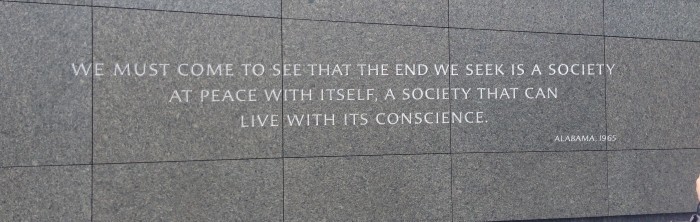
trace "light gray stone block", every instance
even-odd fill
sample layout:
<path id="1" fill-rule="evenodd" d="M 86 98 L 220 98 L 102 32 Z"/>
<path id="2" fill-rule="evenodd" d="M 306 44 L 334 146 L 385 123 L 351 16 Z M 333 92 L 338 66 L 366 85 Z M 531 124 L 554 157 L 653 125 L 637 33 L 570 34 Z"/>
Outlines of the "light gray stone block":
<path id="1" fill-rule="evenodd" d="M 281 101 L 263 101 L 262 91 L 257 102 L 222 102 L 200 101 L 201 90 L 274 89 L 281 90 L 282 84 L 280 76 L 265 75 L 261 77 L 242 76 L 240 64 L 257 63 L 268 65 L 281 63 L 280 28 L 279 19 L 256 18 L 164 12 L 95 8 L 95 61 L 113 65 L 117 63 L 170 63 L 167 77 L 112 76 L 114 68 L 105 69 L 108 75 L 95 77 L 95 162 L 116 162 L 273 157 L 281 157 L 281 127 L 242 128 L 240 117 L 246 115 L 260 114 L 264 115 L 281 114 Z M 183 77 L 177 71 L 178 64 L 194 64 L 232 64 L 235 76 Z M 193 90 L 190 103 L 169 102 L 174 90 Z"/>
<path id="2" fill-rule="evenodd" d="M 92 4 L 91 0 L 18 0 L 16 1 L 27 2 L 43 3 L 58 4 L 78 5 L 84 5 L 88 6 Z"/>
<path id="3" fill-rule="evenodd" d="M 278 221 L 282 219 L 282 160 L 238 160 L 234 161 L 194 162 L 139 164 L 112 164 L 95 166 L 94 183 L 94 221 L 150 221 L 155 220 L 178 221 Z"/>
<path id="4" fill-rule="evenodd" d="M 417 25 L 428 26 L 438 26 L 443 27 L 447 26 L 447 13 L 448 7 L 447 0 L 425 1 L 402 0 L 394 1 L 369 0 L 283 0 L 283 14 L 285 18 L 295 18 L 319 20 L 345 21 L 360 22 L 394 24 Z"/>
<path id="5" fill-rule="evenodd" d="M 90 166 L 52 166 L 50 167 L 28 167 L 6 168 L 0 169 L 0 219 L 7 221 L 90 221 L 91 208 L 90 204 L 91 184 Z"/>
<path id="6" fill-rule="evenodd" d="M 605 216 L 607 212 L 606 171 L 606 157 L 604 152 L 541 152 L 537 153 L 507 153 L 455 154 L 453 161 L 453 168 L 454 182 L 453 186 L 454 216 L 454 221 L 478 221 L 511 220 Z"/>
<path id="7" fill-rule="evenodd" d="M 697 71 L 700 54 L 700 44 L 696 43 L 650 40 L 641 40 L 617 38 L 607 38 L 606 43 L 606 62 L 611 63 L 617 63 L 620 67 L 618 73 L 609 77 L 607 85 L 608 111 L 608 127 L 609 134 L 617 135 L 618 140 L 608 144 L 610 149 L 660 149 L 683 148 L 700 148 L 700 138 L 698 134 L 700 127 L 700 76 Z"/>
<path id="8" fill-rule="evenodd" d="M 291 221 L 332 221 L 347 220 L 370 221 L 400 220 L 413 221 L 448 221 L 450 217 L 450 160 L 448 155 L 422 155 L 414 156 L 340 157 L 314 158 L 285 159 L 285 219 Z"/>
<path id="9" fill-rule="evenodd" d="M 458 98 L 452 101 L 452 112 L 479 111 L 484 112 L 485 123 L 476 124 L 452 123 L 452 148 L 454 152 L 475 152 L 556 150 L 605 150 L 605 142 L 560 142 L 555 140 L 557 136 L 582 135 L 591 135 L 597 138 L 605 133 L 605 76 L 571 76 L 549 75 L 549 64 L 574 64 L 603 63 L 603 37 L 501 32 L 470 30 L 451 30 L 451 63 L 460 65 L 460 71 L 468 64 L 503 64 L 504 75 L 481 76 L 473 75 L 465 75 L 466 71 L 450 78 L 451 88 L 473 88 L 472 97 L 468 99 Z M 543 99 L 528 99 L 525 95 L 526 88 L 534 88 L 530 95 L 538 89 L 557 88 L 557 98 Z M 515 94 L 509 89 L 507 96 L 489 99 L 486 94 L 483 98 L 477 88 L 497 89 L 499 97 L 505 88 L 519 88 Z M 511 75 L 511 64 L 524 64 L 525 75 Z M 539 65 L 543 75 L 530 75 L 535 64 Z"/>
<path id="10" fill-rule="evenodd" d="M 623 215 L 669 213 L 694 212 L 697 204 L 697 197 L 695 193 L 695 180 L 698 176 L 698 169 L 700 169 L 700 150 L 651 150 L 619 151 L 609 152 L 609 175 L 610 215 Z"/>
<path id="11" fill-rule="evenodd" d="M 3 122 L 0 127 L 0 166 L 62 164 L 89 163 L 91 154 L 91 78 L 87 76 L 74 76 L 71 67 L 71 63 L 91 62 L 91 37 L 90 9 L 85 7 L 0 2 L 0 62 L 0 118 Z"/>
<path id="12" fill-rule="evenodd" d="M 276 17 L 280 17 L 281 0 L 201 0 L 197 1 L 183 0 L 94 0 L 94 5 L 101 6 L 144 9 L 163 10 L 207 13 L 255 16 Z"/>
<path id="13" fill-rule="evenodd" d="M 525 31 L 584 34 L 603 34 L 603 0 L 530 0 L 526 1 L 518 0 L 450 0 L 450 27 L 486 29 Z"/>
<path id="14" fill-rule="evenodd" d="M 700 41 L 700 12 L 700 2 L 691 0 L 674 1 L 654 0 L 605 0 L 605 31 L 607 35 L 652 38 L 675 39 Z"/>

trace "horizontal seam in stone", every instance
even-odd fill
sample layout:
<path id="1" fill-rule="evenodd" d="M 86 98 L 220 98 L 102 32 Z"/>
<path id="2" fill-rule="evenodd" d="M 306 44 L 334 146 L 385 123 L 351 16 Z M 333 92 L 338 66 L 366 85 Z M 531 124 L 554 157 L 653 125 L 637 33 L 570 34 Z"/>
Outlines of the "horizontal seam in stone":
<path id="1" fill-rule="evenodd" d="M 97 6 L 54 3 L 32 2 L 26 2 L 7 0 L 3 2 L 30 4 L 57 5 L 81 7 L 86 7 L 131 10 L 149 11 L 162 12 L 185 13 L 191 14 L 210 15 L 242 17 L 255 18 L 278 19 L 297 21 L 311 21 L 322 22 L 343 23 L 356 24 L 377 25 L 430 28 L 466 30 L 503 32 L 539 34 L 562 35 L 577 36 L 600 37 L 621 38 L 629 39 L 668 41 L 683 42 L 700 43 L 700 40 L 669 39 L 646 37 L 622 36 L 598 34 L 568 33 L 537 31 L 516 30 L 494 29 L 459 27 L 435 26 L 389 23 L 364 22 L 356 21 L 329 20 L 311 19 L 302 18 L 261 16 L 234 14 L 213 13 L 189 11 L 167 10 L 138 8 L 103 6 Z"/>
<path id="2" fill-rule="evenodd" d="M 661 148 L 656 148 L 654 149 L 626 149 L 604 150 L 561 150 L 557 151 L 545 150 L 517 151 L 493 151 L 495 152 L 483 151 L 443 153 L 438 152 L 434 153 L 413 153 L 377 154 L 342 155 L 327 155 L 305 156 L 267 157 L 239 158 L 215 159 L 176 160 L 154 161 L 115 162 L 111 162 L 76 164 L 59 164 L 37 165 L 26 165 L 0 166 L 0 169 L 18 168 L 37 167 L 53 167 L 66 166 L 115 165 L 142 164 L 173 163 L 200 162 L 236 161 L 257 160 L 270 160 L 293 159 L 333 158 L 367 157 L 401 156 L 415 156 L 438 155 L 453 155 L 476 154 L 509 154 L 532 153 L 568 153 L 591 152 L 615 152 L 638 151 L 666 151 L 689 150 L 700 150 L 700 148 L 671 148 L 667 149 Z"/>

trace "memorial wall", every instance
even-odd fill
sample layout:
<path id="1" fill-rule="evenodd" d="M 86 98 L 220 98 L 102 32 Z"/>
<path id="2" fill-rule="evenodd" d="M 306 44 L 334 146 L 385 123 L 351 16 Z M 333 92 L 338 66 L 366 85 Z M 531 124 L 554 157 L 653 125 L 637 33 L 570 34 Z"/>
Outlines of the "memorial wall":
<path id="1" fill-rule="evenodd" d="M 18 1 L 2 0 L 0 8 L 0 221 L 488 221 L 558 219 L 562 220 L 625 221 L 687 219 L 697 204 L 694 182 L 700 172 L 700 1 L 688 0 L 358 0 L 170 0 L 48 0 Z"/>

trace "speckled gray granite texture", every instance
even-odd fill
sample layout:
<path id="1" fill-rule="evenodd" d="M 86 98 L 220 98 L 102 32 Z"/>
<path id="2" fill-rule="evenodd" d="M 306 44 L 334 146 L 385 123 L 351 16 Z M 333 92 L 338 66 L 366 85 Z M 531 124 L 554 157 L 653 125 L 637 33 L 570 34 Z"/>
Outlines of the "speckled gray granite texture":
<path id="1" fill-rule="evenodd" d="M 74 5 L 83 5 L 88 6 L 92 4 L 92 0 L 13 0 L 11 1 L 26 2 L 38 3 L 55 4 Z"/>
<path id="2" fill-rule="evenodd" d="M 443 0 L 432 1 L 385 0 L 209 0 L 203 1 L 29 0 L 0 2 L 0 221 L 492 221 L 501 220 L 602 221 L 675 221 L 687 219 L 696 206 L 692 187 L 700 169 L 700 25 L 700 5 L 697 1 L 629 0 Z M 168 78 L 74 75 L 70 63 L 94 63 L 200 63 L 323 64 L 346 63 L 501 64 L 600 63 L 617 64 L 613 75 L 563 78 L 548 76 L 346 76 L 180 77 L 171 66 Z M 275 101 L 213 103 L 207 102 L 171 103 L 169 99 L 174 89 L 315 89 L 419 88 L 518 87 L 557 87 L 558 99 L 374 101 Z M 487 124 L 449 124 L 275 127 L 240 128 L 240 115 L 253 114 L 283 115 L 318 113 L 335 114 L 339 124 L 344 113 L 421 112 L 429 111 L 484 111 Z M 616 135 L 615 142 L 557 142 L 557 135 Z"/>
<path id="3" fill-rule="evenodd" d="M 700 43 L 694 42 L 661 41 L 641 39 L 633 39 L 611 38 L 606 41 L 606 62 L 621 64 L 619 73 L 608 78 L 607 90 L 608 96 L 608 132 L 619 136 L 620 140 L 609 144 L 609 149 L 663 149 L 696 148 L 700 147 L 700 134 L 697 130 L 700 124 L 700 76 L 698 71 L 700 62 Z"/>
<path id="4" fill-rule="evenodd" d="M 526 1 L 516 0 L 450 0 L 449 5 L 450 27 L 481 29 L 525 31 L 582 34 L 603 34 L 603 0 L 530 0 Z"/>
<path id="5" fill-rule="evenodd" d="M 700 1 L 688 0 L 675 1 L 653 0 L 605 0 L 605 31 L 607 35 L 637 37 L 700 41 L 700 12 Z"/>
<path id="6" fill-rule="evenodd" d="M 556 136 L 569 135 L 605 135 L 605 79 L 601 76 L 586 76 L 573 78 L 545 75 L 531 75 L 527 74 L 518 76 L 473 76 L 459 75 L 450 77 L 451 88 L 517 88 L 524 91 L 528 88 L 557 88 L 559 99 L 527 99 L 524 92 L 510 93 L 506 96 L 481 99 L 475 89 L 475 99 L 452 99 L 452 111 L 466 111 L 475 110 L 485 112 L 486 124 L 452 124 L 452 151 L 459 152 L 542 151 L 587 150 L 605 150 L 605 142 L 573 143 L 564 143 L 555 141 Z M 452 30 L 450 42 L 452 64 L 488 63 L 507 64 L 502 70 L 510 70 L 509 64 L 524 64 L 524 67 L 532 67 L 536 64 L 542 66 L 541 69 L 546 70 L 549 63 L 559 63 L 570 64 L 579 61 L 587 61 L 591 63 L 603 63 L 603 37 L 513 32 L 499 32 L 476 30 Z M 496 95 L 502 95 L 503 90 L 498 90 Z"/>
<path id="7" fill-rule="evenodd" d="M 653 150 L 617 151 L 608 153 L 609 174 L 610 210 L 610 215 L 622 215 L 693 212 L 697 203 L 696 196 L 692 195 L 694 188 L 692 184 L 698 173 L 700 153 L 697 149 L 686 149 L 682 150 Z"/>
<path id="8" fill-rule="evenodd" d="M 90 221 L 91 207 L 91 169 L 89 165 L 76 166 L 32 167 L 6 168 L 0 169 L 0 204 L 0 217 L 5 221 Z"/>
<path id="9" fill-rule="evenodd" d="M 284 18 L 308 19 L 315 20 L 347 21 L 356 22 L 413 25 L 446 27 L 448 19 L 448 0 L 421 1 L 409 0 L 395 0 L 391 1 L 381 0 L 363 0 L 359 1 L 353 0 L 282 0 Z"/>
<path id="10" fill-rule="evenodd" d="M 290 89 L 309 89 L 318 90 L 331 88 L 358 89 L 376 88 L 379 101 L 338 101 L 331 104 L 327 101 L 306 101 L 286 102 L 284 106 L 285 114 L 323 113 L 335 114 L 338 126 L 302 127 L 285 127 L 285 156 L 365 155 L 370 154 L 394 154 L 445 153 L 449 152 L 449 124 L 400 125 L 384 126 L 375 123 L 360 127 L 353 125 L 343 125 L 343 114 L 349 111 L 359 113 L 368 113 L 367 118 L 374 122 L 374 117 L 381 113 L 404 112 L 418 112 L 423 110 L 442 111 L 449 111 L 449 100 L 400 101 L 400 91 L 405 88 L 427 87 L 448 88 L 448 77 L 443 75 L 419 76 L 361 76 L 356 73 L 348 76 L 284 76 L 284 87 Z M 285 21 L 283 25 L 284 43 L 284 63 L 301 64 L 313 63 L 324 64 L 348 63 L 353 64 L 364 63 L 385 64 L 413 63 L 440 64 L 448 62 L 447 41 L 447 29 L 427 27 L 406 27 L 323 22 L 315 21 Z M 383 102 L 381 89 L 395 89 L 399 100 Z M 395 71 L 393 65 L 389 72 Z"/>
<path id="11" fill-rule="evenodd" d="M 393 156 L 335 157 L 292 159 L 285 160 L 285 219 L 292 221 L 342 221 L 346 220 L 375 221 L 401 220 L 406 221 L 446 221 L 450 219 L 450 157 L 446 155 L 426 155 L 422 156 Z"/>
<path id="12" fill-rule="evenodd" d="M 89 63 L 91 59 L 91 36 L 90 9 L 86 7 L 75 7 L 56 5 L 38 5 L 18 3 L 0 3 L 0 61 L 0 118 L 2 122 L 0 126 L 0 166 L 54 165 L 59 164 L 83 164 L 90 163 L 91 155 L 91 77 L 72 75 L 70 63 Z"/>
<path id="13" fill-rule="evenodd" d="M 453 155 L 453 186 L 454 216 L 455 221 L 509 220 L 513 218 L 524 219 L 577 217 L 585 217 L 605 215 L 607 208 L 605 152 L 594 151 L 592 152 L 553 152 L 531 153 L 501 153 L 457 154 Z"/>
<path id="14" fill-rule="evenodd" d="M 193 89 L 192 100 L 198 101 L 202 90 L 218 89 L 227 90 L 255 88 L 282 88 L 282 78 L 272 76 L 236 78 L 230 77 L 202 77 L 196 80 L 178 75 L 178 69 L 175 64 L 188 64 L 204 61 L 214 64 L 227 63 L 239 65 L 251 61 L 264 64 L 281 64 L 280 35 L 280 24 L 278 19 L 239 17 L 214 15 L 206 16 L 192 14 L 105 8 L 96 8 L 94 12 L 95 18 L 95 60 L 113 63 L 132 63 L 136 61 L 149 61 L 172 64 L 171 75 L 166 78 L 132 76 L 124 78 L 108 75 L 95 77 L 94 102 L 94 140 L 95 162 L 118 162 L 246 158 L 281 157 L 281 127 L 244 129 L 238 126 L 240 115 L 264 113 L 280 115 L 282 111 L 281 102 L 231 103 L 218 104 L 210 102 L 172 103 L 169 99 L 174 89 Z M 117 68 L 109 67 L 107 73 L 111 73 Z M 164 23 L 179 24 L 165 26 Z M 208 30 L 218 30 L 214 34 Z"/>
<path id="15" fill-rule="evenodd" d="M 92 0 L 95 6 L 99 6 L 153 10 L 160 10 L 218 14 L 250 16 L 280 17 L 280 0 L 199 0 L 195 1 L 187 0 Z"/>
<path id="16" fill-rule="evenodd" d="M 282 214 L 282 159 L 269 159 L 267 160 L 246 160 L 230 161 L 124 164 L 95 166 L 93 215 L 95 221 L 152 221 L 156 220 L 175 221 L 280 221 Z"/>

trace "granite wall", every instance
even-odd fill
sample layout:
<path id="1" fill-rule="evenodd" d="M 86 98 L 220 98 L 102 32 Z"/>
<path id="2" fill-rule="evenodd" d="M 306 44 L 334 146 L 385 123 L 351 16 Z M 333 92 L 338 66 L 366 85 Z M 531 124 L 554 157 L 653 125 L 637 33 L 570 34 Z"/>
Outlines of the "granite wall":
<path id="1" fill-rule="evenodd" d="M 204 1 L 68 0 L 6 1 L 0 1 L 0 220 L 7 221 L 281 221 L 397 220 L 416 221 L 474 221 L 578 218 L 691 212 L 695 210 L 693 182 L 700 171 L 700 2 L 691 0 L 444 0 L 428 1 L 394 0 L 331 1 L 325 0 L 208 0 Z M 446 76 L 371 79 L 363 78 L 326 79 L 275 77 L 251 79 L 153 79 L 107 78 L 73 75 L 69 64 L 97 61 L 128 62 L 140 61 L 270 63 L 462 63 L 469 62 L 530 63 L 555 60 L 565 62 L 618 63 L 619 72 L 599 78 L 523 79 L 461 78 Z M 460 100 L 380 103 L 267 102 L 243 105 L 174 104 L 162 99 L 164 92 L 176 87 L 263 87 L 294 88 L 407 87 L 412 86 L 461 87 L 475 84 L 522 86 L 558 85 L 569 96 L 555 100 L 465 102 Z M 476 107 L 496 114 L 493 123 L 480 125 L 431 125 L 239 128 L 235 127 L 238 113 L 286 113 L 360 111 L 468 110 Z M 554 135 L 565 134 L 616 135 L 616 142 L 564 143 L 553 141 Z"/>

